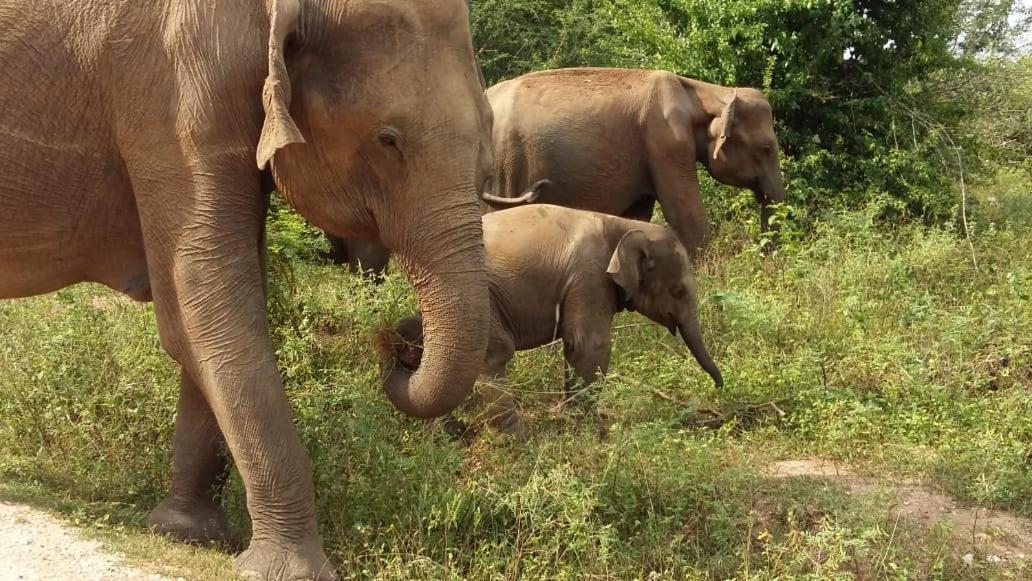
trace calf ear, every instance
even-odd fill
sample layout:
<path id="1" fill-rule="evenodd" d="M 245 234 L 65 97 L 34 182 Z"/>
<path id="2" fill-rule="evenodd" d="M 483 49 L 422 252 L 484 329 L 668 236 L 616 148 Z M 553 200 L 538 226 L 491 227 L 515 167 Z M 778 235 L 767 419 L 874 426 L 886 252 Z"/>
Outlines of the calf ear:
<path id="1" fill-rule="evenodd" d="M 714 152 L 714 159 L 716 159 L 724 146 L 729 139 L 734 125 L 737 109 L 739 99 L 738 98 L 737 90 L 732 90 L 731 98 L 723 110 L 721 117 L 721 125 L 720 132 Z"/>
<path id="2" fill-rule="evenodd" d="M 634 296 L 639 290 L 646 272 L 652 268 L 652 260 L 649 255 L 650 243 L 643 230 L 631 230 L 622 237 L 612 255 L 607 271 L 617 285 L 623 289 L 629 298 Z"/>
<path id="3" fill-rule="evenodd" d="M 304 143 L 305 139 L 290 115 L 291 83 L 286 67 L 284 55 L 284 45 L 289 34 L 298 28 L 301 10 L 299 0 L 273 0 L 270 16 L 270 31 L 268 45 L 268 75 L 265 81 L 262 93 L 262 99 L 265 112 L 265 119 L 256 155 L 258 168 L 263 170 L 278 149 L 294 143 Z"/>

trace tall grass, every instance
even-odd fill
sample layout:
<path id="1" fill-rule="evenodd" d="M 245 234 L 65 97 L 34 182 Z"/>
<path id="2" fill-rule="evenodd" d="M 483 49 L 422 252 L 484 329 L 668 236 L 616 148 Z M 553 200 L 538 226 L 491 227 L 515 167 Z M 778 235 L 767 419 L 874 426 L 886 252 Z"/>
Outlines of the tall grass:
<path id="1" fill-rule="evenodd" d="M 830 216 L 768 258 L 758 252 L 745 216 L 733 208 L 700 272 L 706 339 L 728 382 L 717 392 L 675 338 L 632 313 L 618 319 L 612 371 L 590 404 L 558 416 L 553 410 L 561 377 L 561 352 L 555 345 L 518 355 L 510 374 L 535 433 L 526 445 L 484 432 L 472 439 L 452 440 L 440 424 L 413 422 L 394 413 L 380 393 L 371 333 L 416 309 L 411 291 L 397 272 L 378 287 L 309 258 L 303 230 L 288 213 L 275 213 L 271 316 L 279 361 L 302 435 L 315 464 L 321 531 L 342 571 L 363 578 L 773 578 L 1013 576 L 1030 573 L 1024 564 L 965 569 L 945 536 L 893 523 L 882 498 L 855 498 L 812 481 L 771 480 L 761 467 L 775 458 L 819 456 L 844 460 L 876 475 L 914 478 L 970 502 L 1032 516 L 1032 265 L 1028 183 L 1010 177 L 981 197 L 975 211 L 976 272 L 967 244 L 953 230 L 876 224 L 877 210 Z M 0 303 L 0 471 L 6 478 L 31 479 L 86 501 L 129 502 L 129 518 L 138 520 L 166 490 L 178 374 L 159 348 L 152 311 L 90 285 L 40 298 Z M 223 499 L 234 521 L 247 528 L 242 488 L 235 474 Z M 601 434 L 594 410 L 605 416 L 610 428 Z"/>

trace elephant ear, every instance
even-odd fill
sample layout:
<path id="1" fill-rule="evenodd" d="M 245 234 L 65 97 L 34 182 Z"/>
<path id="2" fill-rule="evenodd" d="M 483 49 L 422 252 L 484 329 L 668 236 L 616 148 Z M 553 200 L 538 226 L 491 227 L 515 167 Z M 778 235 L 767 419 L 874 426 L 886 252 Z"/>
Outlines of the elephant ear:
<path id="1" fill-rule="evenodd" d="M 721 115 L 720 134 L 714 152 L 714 158 L 715 160 L 730 137 L 734 124 L 739 100 L 737 90 L 732 90 L 731 98 L 725 107 Z"/>
<path id="2" fill-rule="evenodd" d="M 617 285 L 624 290 L 628 298 L 632 298 L 640 289 L 645 274 L 655 266 L 649 254 L 651 244 L 643 230 L 631 230 L 622 237 L 612 255 L 607 271 Z"/>
<path id="3" fill-rule="evenodd" d="M 298 28 L 301 10 L 299 0 L 273 0 L 270 18 L 270 31 L 268 45 L 268 75 L 265 81 L 262 94 L 265 118 L 257 151 L 257 163 L 259 169 L 264 169 L 277 150 L 293 143 L 304 143 L 305 139 L 290 115 L 291 83 L 286 67 L 284 52 L 284 45 L 289 34 Z"/>

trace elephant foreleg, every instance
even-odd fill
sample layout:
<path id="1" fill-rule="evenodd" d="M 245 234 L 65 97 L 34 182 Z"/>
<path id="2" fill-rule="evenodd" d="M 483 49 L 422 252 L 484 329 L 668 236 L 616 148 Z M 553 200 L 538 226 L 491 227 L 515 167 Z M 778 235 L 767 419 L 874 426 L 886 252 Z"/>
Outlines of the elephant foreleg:
<path id="1" fill-rule="evenodd" d="M 612 317 L 596 313 L 582 299 L 574 302 L 567 310 L 568 314 L 561 324 L 565 364 L 564 383 L 564 399 L 560 407 L 565 407 L 566 404 L 584 400 L 591 387 L 608 372 L 611 354 L 611 331 Z"/>
<path id="2" fill-rule="evenodd" d="M 697 257 L 707 243 L 709 234 L 709 222 L 700 191 L 693 140 L 683 129 L 687 125 L 676 111 L 668 112 L 669 117 L 658 117 L 652 122 L 647 143 L 650 172 L 656 196 L 667 222 L 692 254 Z"/>
<path id="3" fill-rule="evenodd" d="M 147 160 L 129 159 L 145 240 L 159 330 L 163 346 L 196 384 L 212 412 L 244 483 L 253 532 L 248 549 L 237 558 L 237 572 L 261 578 L 293 578 L 332 579 L 335 575 L 322 550 L 317 528 L 311 463 L 295 427 L 268 333 L 260 245 L 264 201 L 248 147 L 239 145 L 185 160 L 187 167 L 166 166 L 165 170 L 154 176 Z M 203 489 L 214 468 L 186 468 L 195 475 L 194 489 Z M 162 159 L 161 152 L 142 148 L 150 158 Z M 210 446 L 201 457 L 211 459 Z"/>
<path id="4" fill-rule="evenodd" d="M 486 425 L 497 432 L 514 436 L 520 439 L 524 439 L 528 436 L 527 427 L 520 414 L 518 402 L 511 391 L 511 387 L 505 377 L 498 376 L 485 379 L 476 389 L 481 407 L 478 422 Z"/>
<path id="5" fill-rule="evenodd" d="M 171 494 L 148 515 L 147 526 L 186 542 L 205 544 L 219 543 L 234 548 L 239 542 L 231 536 L 226 516 L 217 501 L 227 474 L 227 460 L 224 450 L 224 442 L 215 417 L 197 385 L 187 372 L 181 370 L 181 383 L 173 445 L 173 458 Z"/>
<path id="6" fill-rule="evenodd" d="M 667 222 L 685 246 L 694 256 L 698 256 L 707 243 L 709 235 L 708 215 L 703 204 L 698 184 L 697 173 L 694 168 L 680 170 L 670 167 L 653 171 L 653 177 L 657 190 L 657 196 Z"/>
<path id="7" fill-rule="evenodd" d="M 570 407 L 595 419 L 596 427 L 600 434 L 608 432 L 609 420 L 597 410 L 597 392 L 594 385 L 608 372 L 611 356 L 611 334 L 612 316 L 597 314 L 574 316 L 563 323 L 564 371 L 564 397 L 555 409 L 559 413 Z M 587 312 L 582 309 L 580 313 Z"/>

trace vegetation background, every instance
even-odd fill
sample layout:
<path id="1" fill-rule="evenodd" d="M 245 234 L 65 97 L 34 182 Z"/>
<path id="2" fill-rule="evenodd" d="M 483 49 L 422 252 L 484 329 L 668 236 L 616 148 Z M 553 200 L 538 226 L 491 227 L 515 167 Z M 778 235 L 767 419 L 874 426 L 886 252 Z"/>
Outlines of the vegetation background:
<path id="1" fill-rule="evenodd" d="M 379 391 L 371 334 L 416 309 L 410 288 L 395 270 L 380 287 L 322 262 L 325 240 L 277 200 L 268 221 L 272 268 L 271 316 L 281 369 L 316 470 L 322 533 L 343 574 L 360 578 L 1023 578 L 1032 576 L 1029 560 L 988 558 L 975 540 L 893 517 L 890 494 L 853 495 L 817 479 L 773 479 L 763 468 L 778 459 L 818 457 L 837 460 L 888 484 L 905 478 L 977 506 L 1032 517 L 1032 137 L 1032 59 L 1020 33 L 1028 30 L 1027 8 L 1004 0 L 477 0 L 472 3 L 475 38 L 489 84 L 538 69 L 580 65 L 661 68 L 718 83 L 762 87 L 775 106 L 790 200 L 778 214 L 786 240 L 774 256 L 761 256 L 756 207 L 749 193 L 705 183 L 716 238 L 699 272 L 707 341 L 725 373 L 727 387 L 716 392 L 674 339 L 634 314 L 619 320 L 612 374 L 579 412 L 554 414 L 561 371 L 561 350 L 553 345 L 518 356 L 512 382 L 536 428 L 527 445 L 485 433 L 456 441 L 437 423 L 411 422 L 392 411 Z M 40 298 L 0 303 L 0 497 L 58 498 L 64 511 L 87 524 L 136 536 L 145 513 L 166 492 L 178 374 L 158 345 L 152 310 L 88 285 Z M 225 558 L 206 550 L 199 559 L 179 562 L 178 575 L 216 578 L 225 573 Z M 247 529 L 242 487 L 234 473 L 223 501 L 238 526 Z M 599 434 L 596 411 L 609 419 L 609 433 Z"/>

